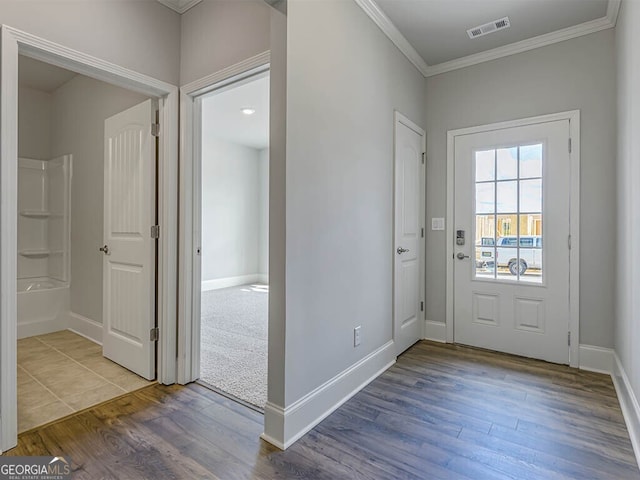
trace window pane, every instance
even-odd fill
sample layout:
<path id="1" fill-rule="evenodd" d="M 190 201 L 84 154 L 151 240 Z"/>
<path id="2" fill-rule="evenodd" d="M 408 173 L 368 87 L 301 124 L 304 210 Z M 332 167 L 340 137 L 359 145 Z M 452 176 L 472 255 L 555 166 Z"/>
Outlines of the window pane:
<path id="1" fill-rule="evenodd" d="M 495 191 L 495 183 L 477 183 L 476 186 L 476 213 L 494 213 Z"/>
<path id="2" fill-rule="evenodd" d="M 508 238 L 499 239 L 496 249 L 497 278 L 503 280 L 518 281 L 517 270 L 513 265 L 517 265 L 518 251 L 517 246 L 508 246 L 508 244 L 517 242 L 516 236 L 513 238 Z M 512 273 L 512 269 L 515 273 L 515 275 Z"/>
<path id="3" fill-rule="evenodd" d="M 476 278 L 495 278 L 495 215 L 476 215 L 475 228 L 475 274 Z"/>
<path id="4" fill-rule="evenodd" d="M 542 144 L 535 144 L 537 145 L 521 146 L 520 149 L 520 178 L 542 177 Z"/>
<path id="5" fill-rule="evenodd" d="M 496 222 L 496 244 L 499 245 L 504 244 L 504 245 L 517 246 L 517 242 L 516 238 L 517 234 L 517 215 L 498 215 Z M 512 237 L 510 238 L 501 238 L 503 237 Z"/>
<path id="6" fill-rule="evenodd" d="M 542 179 L 537 179 L 535 180 L 524 180 L 520 182 L 520 212 L 542 212 Z"/>
<path id="7" fill-rule="evenodd" d="M 495 219 L 494 215 L 476 215 L 475 242 L 475 246 L 495 246 Z"/>
<path id="8" fill-rule="evenodd" d="M 501 180 L 516 179 L 518 176 L 517 151 L 517 147 L 511 147 L 513 148 L 499 149 L 497 151 L 497 180 Z"/>
<path id="9" fill-rule="evenodd" d="M 498 213 L 517 212 L 517 181 L 511 181 L 507 182 L 497 182 L 497 195 L 496 210 Z"/>
<path id="10" fill-rule="evenodd" d="M 520 214 L 520 236 L 541 236 L 542 232 L 542 214 Z M 539 247 L 539 245 L 534 245 Z"/>
<path id="11" fill-rule="evenodd" d="M 475 153 L 476 165 L 476 182 L 485 181 L 491 181 L 495 179 L 495 150 L 489 150 L 485 151 L 479 151 Z"/>
<path id="12" fill-rule="evenodd" d="M 521 282 L 522 281 L 542 283 L 542 256 L 543 252 L 541 248 L 530 246 L 528 244 L 536 245 L 542 238 L 538 236 L 521 238 L 521 243 L 526 241 L 528 246 L 521 244 L 519 255 L 520 255 L 519 272 Z"/>
<path id="13" fill-rule="evenodd" d="M 476 278 L 488 278 L 492 279 L 495 278 L 495 247 L 491 246 L 477 246 L 475 249 Z"/>

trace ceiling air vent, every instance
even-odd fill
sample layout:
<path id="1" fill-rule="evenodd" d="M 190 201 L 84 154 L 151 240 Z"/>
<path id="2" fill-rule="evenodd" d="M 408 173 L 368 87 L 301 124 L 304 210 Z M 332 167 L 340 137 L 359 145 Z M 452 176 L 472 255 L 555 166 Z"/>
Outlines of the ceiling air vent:
<path id="1" fill-rule="evenodd" d="M 467 30 L 468 35 L 471 39 L 486 35 L 497 31 L 503 29 L 510 27 L 510 22 L 508 17 L 503 17 L 503 18 L 472 28 Z"/>

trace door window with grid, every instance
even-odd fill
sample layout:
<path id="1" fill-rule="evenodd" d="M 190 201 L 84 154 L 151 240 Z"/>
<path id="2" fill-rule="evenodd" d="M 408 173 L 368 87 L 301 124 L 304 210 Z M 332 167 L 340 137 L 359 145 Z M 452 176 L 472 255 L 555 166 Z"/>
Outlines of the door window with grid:
<path id="1" fill-rule="evenodd" d="M 528 144 L 478 151 L 474 151 L 475 185 L 475 259 L 474 278 L 479 279 L 491 279 L 505 281 L 543 283 L 543 143 Z"/>

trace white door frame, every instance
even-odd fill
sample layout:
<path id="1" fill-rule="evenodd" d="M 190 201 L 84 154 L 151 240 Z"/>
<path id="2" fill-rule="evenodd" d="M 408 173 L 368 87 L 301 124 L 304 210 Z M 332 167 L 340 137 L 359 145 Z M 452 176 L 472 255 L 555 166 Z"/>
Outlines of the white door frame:
<path id="1" fill-rule="evenodd" d="M 0 451 L 17 445 L 17 331 L 16 318 L 17 306 L 16 291 L 17 155 L 18 121 L 18 54 L 25 55 L 109 83 L 159 99 L 161 130 L 159 146 L 158 191 L 158 211 L 160 230 L 158 249 L 158 281 L 157 312 L 160 337 L 158 344 L 157 377 L 159 382 L 166 384 L 175 383 L 176 375 L 177 242 L 178 170 L 178 88 L 170 84 L 102 60 L 8 26 L 1 26 L 0 92 Z"/>
<path id="2" fill-rule="evenodd" d="M 426 280 L 425 275 L 426 265 L 425 260 L 426 244 L 425 217 L 426 211 L 426 131 L 401 113 L 395 109 L 394 114 L 394 154 L 393 167 L 394 175 L 393 198 L 393 244 L 394 246 L 392 254 L 393 276 L 392 286 L 393 324 L 393 332 L 394 338 L 396 333 L 396 316 L 395 301 L 396 275 L 395 273 L 398 256 L 395 250 L 396 234 L 396 212 L 395 208 L 396 196 L 396 180 L 395 176 L 397 159 L 396 154 L 397 131 L 400 124 L 404 125 L 418 134 L 422 136 L 422 157 L 420 181 L 420 190 L 419 197 L 420 209 L 418 213 L 420 226 L 422 230 L 422 236 L 418 243 L 420 247 L 418 259 L 419 269 L 419 293 L 423 308 L 418 311 L 418 318 L 420 325 L 420 339 L 425 339 L 425 316 Z"/>
<path id="3" fill-rule="evenodd" d="M 200 336 L 201 260 L 199 252 L 201 237 L 201 96 L 267 71 L 270 67 L 270 51 L 260 54 L 210 75 L 180 87 L 180 133 L 181 141 L 180 184 L 180 208 L 179 235 L 180 241 L 179 262 L 178 339 L 178 355 L 177 382 L 183 385 L 199 378 L 200 362 Z"/>
<path id="4" fill-rule="evenodd" d="M 459 136 L 496 130 L 550 122 L 561 120 L 568 120 L 570 125 L 571 150 L 570 155 L 571 168 L 570 203 L 570 233 L 571 237 L 569 302 L 570 316 L 570 347 L 569 352 L 570 366 L 579 367 L 579 237 L 580 203 L 580 110 L 570 111 L 502 122 L 447 131 L 447 187 L 446 270 L 446 340 L 449 344 L 454 342 L 454 237 L 454 212 L 455 192 L 454 186 L 455 138 Z"/>

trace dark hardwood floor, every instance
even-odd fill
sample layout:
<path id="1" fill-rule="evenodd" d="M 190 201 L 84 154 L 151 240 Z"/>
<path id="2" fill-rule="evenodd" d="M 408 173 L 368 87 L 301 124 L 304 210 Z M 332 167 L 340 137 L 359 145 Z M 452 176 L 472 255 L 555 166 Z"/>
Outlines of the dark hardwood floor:
<path id="1" fill-rule="evenodd" d="M 403 354 L 393 366 L 284 453 L 257 438 L 262 431 L 262 415 L 195 384 L 184 387 L 151 386 L 20 436 L 18 446 L 7 455 L 65 455 L 71 457 L 76 479 L 246 479 L 250 478 L 347 479 L 591 479 L 622 480 L 640 479 L 640 474 L 610 377 L 557 365 L 457 346 L 420 342 Z"/>

